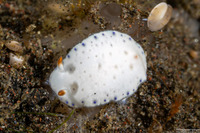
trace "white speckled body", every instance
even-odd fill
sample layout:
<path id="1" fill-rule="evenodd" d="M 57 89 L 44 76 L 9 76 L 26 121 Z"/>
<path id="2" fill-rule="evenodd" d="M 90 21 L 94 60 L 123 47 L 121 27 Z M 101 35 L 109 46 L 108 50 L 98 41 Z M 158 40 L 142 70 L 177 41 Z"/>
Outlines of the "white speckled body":
<path id="1" fill-rule="evenodd" d="M 63 61 L 63 66 L 64 70 L 62 70 L 57 67 L 52 73 L 50 77 L 50 84 L 52 88 L 57 95 L 60 90 L 65 90 L 66 94 L 62 96 L 58 96 L 60 100 L 64 102 L 70 106 L 77 107 L 92 107 L 100 105 L 105 104 L 111 101 L 118 101 L 131 95 L 135 92 L 140 84 L 146 80 L 146 71 L 147 67 L 145 54 L 141 46 L 132 39 L 129 35 L 115 31 L 104 31 L 92 35 L 85 39 L 80 43 L 73 47 L 66 57 Z"/>

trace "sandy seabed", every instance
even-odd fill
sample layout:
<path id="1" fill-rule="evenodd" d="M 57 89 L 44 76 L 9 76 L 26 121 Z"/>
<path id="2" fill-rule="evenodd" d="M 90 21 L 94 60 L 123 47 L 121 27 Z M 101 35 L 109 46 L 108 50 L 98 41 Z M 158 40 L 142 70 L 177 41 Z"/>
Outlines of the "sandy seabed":
<path id="1" fill-rule="evenodd" d="M 77 109 L 70 119 L 56 131 L 65 132 L 126 132 L 200 132 L 200 63 L 199 53 L 200 49 L 199 25 L 200 21 L 200 1 L 196 0 L 189 1 L 185 0 L 181 2 L 177 0 L 173 1 L 166 1 L 174 8 L 172 17 L 169 23 L 161 30 L 153 32 L 149 31 L 145 20 L 153 7 L 162 1 L 157 0 L 141 1 L 142 0 L 130 1 L 76 1 L 51 1 L 18 0 L 16 1 L 0 1 L 0 61 L 0 132 L 50 132 L 63 122 L 73 109 L 62 103 L 57 99 L 48 84 L 48 79 L 51 72 L 56 66 L 57 61 L 60 56 L 65 57 L 71 48 L 78 43 L 92 34 L 100 31 L 113 29 L 128 34 L 138 42 L 143 48 L 147 57 L 147 62 L 148 68 L 147 72 L 148 80 L 139 87 L 136 93 L 126 100 L 126 102 L 111 103 L 101 107 Z M 10 53 L 23 58 L 23 63 L 19 65 L 14 65 L 10 60 Z M 18 41 L 18 46 L 13 45 L 9 48 L 8 43 L 11 41 Z"/>

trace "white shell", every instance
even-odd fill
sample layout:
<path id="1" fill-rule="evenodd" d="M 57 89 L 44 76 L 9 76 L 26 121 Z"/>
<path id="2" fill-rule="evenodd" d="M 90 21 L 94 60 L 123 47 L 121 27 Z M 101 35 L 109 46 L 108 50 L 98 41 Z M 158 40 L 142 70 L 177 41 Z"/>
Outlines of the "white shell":
<path id="1" fill-rule="evenodd" d="M 160 3 L 153 8 L 149 16 L 147 21 L 147 25 L 151 31 L 156 31 L 161 29 L 168 23 L 171 18 L 173 9 L 170 5 L 165 3 L 166 2 L 162 2 Z"/>
<path id="2" fill-rule="evenodd" d="M 24 59 L 22 56 L 18 56 L 12 53 L 10 53 L 10 58 L 9 63 L 10 65 L 19 67 L 23 64 L 24 60 Z"/>
<path id="3" fill-rule="evenodd" d="M 71 50 L 63 61 L 63 67 L 58 67 L 52 72 L 49 80 L 51 86 L 53 90 L 57 95 L 60 90 L 65 90 L 66 94 L 62 96 L 58 96 L 60 100 L 69 105 L 75 107 L 92 107 L 100 105 L 105 104 L 111 101 L 118 101 L 131 95 L 136 91 L 138 87 L 142 82 L 146 81 L 146 71 L 147 67 L 145 54 L 141 46 L 132 39 L 129 35 L 121 33 L 117 31 L 102 31 L 104 32 L 97 33 L 90 36 L 72 48 Z"/>

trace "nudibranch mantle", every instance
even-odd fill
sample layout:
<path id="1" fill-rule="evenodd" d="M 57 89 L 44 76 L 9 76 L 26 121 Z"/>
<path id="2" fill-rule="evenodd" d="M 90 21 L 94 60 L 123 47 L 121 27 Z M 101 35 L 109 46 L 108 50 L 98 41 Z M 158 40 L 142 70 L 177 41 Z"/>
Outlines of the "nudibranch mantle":
<path id="1" fill-rule="evenodd" d="M 146 57 L 143 49 L 138 43 L 136 43 L 129 35 L 116 31 L 110 30 L 93 34 L 78 44 L 73 47 L 64 60 L 62 60 L 62 56 L 58 61 L 58 65 L 51 74 L 49 79 L 50 85 L 53 90 L 57 95 L 60 100 L 65 103 L 72 107 L 93 107 L 101 105 L 106 104 L 112 101 L 118 101 L 128 97 L 132 95 L 136 91 L 138 87 L 142 82 L 146 81 L 147 77 L 146 73 L 147 69 Z"/>

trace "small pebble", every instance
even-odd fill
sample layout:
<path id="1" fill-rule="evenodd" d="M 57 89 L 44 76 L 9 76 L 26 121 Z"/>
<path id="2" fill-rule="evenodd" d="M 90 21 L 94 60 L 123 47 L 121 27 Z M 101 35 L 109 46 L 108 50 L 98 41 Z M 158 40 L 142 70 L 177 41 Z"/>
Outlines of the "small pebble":
<path id="1" fill-rule="evenodd" d="M 198 57 L 198 52 L 194 50 L 190 50 L 189 54 L 193 59 L 197 59 Z"/>

